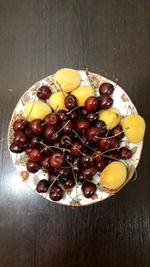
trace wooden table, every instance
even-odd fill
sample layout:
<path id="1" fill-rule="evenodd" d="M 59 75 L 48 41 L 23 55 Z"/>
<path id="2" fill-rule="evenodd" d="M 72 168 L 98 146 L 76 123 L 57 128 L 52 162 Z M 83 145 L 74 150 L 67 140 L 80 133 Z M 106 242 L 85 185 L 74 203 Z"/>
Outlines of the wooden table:
<path id="1" fill-rule="evenodd" d="M 60 266 L 67 267 L 93 267 L 97 266 L 116 267 L 143 267 L 150 266 L 148 261 L 150 236 L 148 231 L 149 225 L 149 172 L 150 142 L 148 136 L 148 130 L 150 90 L 150 36 L 149 32 L 150 16 L 150 1 L 144 0 L 139 1 L 135 0 L 99 0 L 95 1 L 89 0 L 24 0 L 0 0 L 0 131 L 0 138 L 5 138 L 10 117 L 16 103 L 24 91 L 35 82 L 64 66 L 80 69 L 88 67 L 91 71 L 100 73 L 119 83 L 131 97 L 140 112 L 147 121 L 147 134 L 144 149 L 138 170 L 138 177 L 136 181 L 130 183 L 115 196 L 101 203 L 86 207 L 73 209 L 48 202 L 29 190 L 17 175 L 9 155 L 6 142 L 1 143 L 0 148 L 0 253 L 0 267 L 56 267 Z"/>

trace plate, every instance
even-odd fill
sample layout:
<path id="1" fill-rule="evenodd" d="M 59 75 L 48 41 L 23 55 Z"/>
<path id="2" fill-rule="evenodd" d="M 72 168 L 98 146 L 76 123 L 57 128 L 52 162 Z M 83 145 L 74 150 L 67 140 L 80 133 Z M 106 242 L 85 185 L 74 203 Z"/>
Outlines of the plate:
<path id="1" fill-rule="evenodd" d="M 125 182 L 119 189 L 115 190 L 108 190 L 102 187 L 98 183 L 99 177 L 97 173 L 94 177 L 93 182 L 97 184 L 97 190 L 95 195 L 91 198 L 85 198 L 82 193 L 81 185 L 75 186 L 72 190 L 68 190 L 62 199 L 56 203 L 71 206 L 81 206 L 93 204 L 100 201 L 104 200 L 111 196 L 115 194 L 123 187 L 127 184 L 133 175 L 137 166 L 139 162 L 143 144 L 143 141 L 137 144 L 128 144 L 127 139 L 123 138 L 122 146 L 127 144 L 134 153 L 131 160 L 127 162 L 127 168 L 128 174 L 127 178 Z M 124 90 L 116 83 L 100 75 L 95 73 L 89 72 L 89 77 L 87 76 L 86 72 L 81 70 L 79 72 L 82 78 L 81 85 L 90 85 L 91 81 L 97 96 L 100 94 L 98 89 L 101 83 L 105 82 L 109 82 L 113 84 L 115 88 L 112 97 L 114 101 L 113 103 L 113 107 L 117 108 L 123 116 L 131 114 L 136 114 L 138 113 L 136 108 L 131 100 Z M 37 89 L 44 85 L 45 85 L 51 88 L 52 92 L 57 91 L 53 82 L 53 75 L 50 75 L 31 86 L 21 97 L 18 102 L 12 114 L 8 130 L 8 149 L 13 139 L 14 132 L 12 127 L 13 123 L 16 119 L 25 119 L 24 107 L 25 103 L 31 100 L 38 99 L 36 95 Z M 49 192 L 40 194 L 36 192 L 36 186 L 38 182 L 42 179 L 48 179 L 48 175 L 41 170 L 34 174 L 29 173 L 26 168 L 26 162 L 28 159 L 27 155 L 24 152 L 20 154 L 15 154 L 10 151 L 10 153 L 13 163 L 19 174 L 23 182 L 32 190 L 46 199 L 53 202 L 49 197 Z"/>

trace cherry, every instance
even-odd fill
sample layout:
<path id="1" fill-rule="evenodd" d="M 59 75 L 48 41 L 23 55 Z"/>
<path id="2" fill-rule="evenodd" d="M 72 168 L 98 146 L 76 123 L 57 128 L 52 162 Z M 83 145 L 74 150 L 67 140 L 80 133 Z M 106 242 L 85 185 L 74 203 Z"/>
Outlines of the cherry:
<path id="1" fill-rule="evenodd" d="M 99 154 L 103 153 L 99 150 L 95 150 L 93 154 L 93 159 L 95 162 L 99 162 L 103 161 L 103 156 Z"/>
<path id="2" fill-rule="evenodd" d="M 26 134 L 22 131 L 19 131 L 15 132 L 15 134 L 14 143 L 19 146 L 23 146 L 27 145 L 28 141 L 28 138 Z"/>
<path id="3" fill-rule="evenodd" d="M 49 137 L 49 141 L 52 142 L 57 142 L 58 138 L 59 138 L 59 134 L 56 132 L 52 133 L 53 134 Z"/>
<path id="4" fill-rule="evenodd" d="M 118 125 L 112 129 L 111 132 L 112 135 L 117 137 L 118 138 L 123 138 L 124 136 L 123 130 L 121 125 Z"/>
<path id="5" fill-rule="evenodd" d="M 66 96 L 64 101 L 65 105 L 65 107 L 69 110 L 71 110 L 75 108 L 76 106 L 77 108 L 77 100 L 75 96 L 73 95 L 69 95 L 67 96 Z"/>
<path id="6" fill-rule="evenodd" d="M 91 123 L 95 122 L 98 118 L 98 115 L 94 113 L 89 113 L 86 115 L 86 119 Z"/>
<path id="7" fill-rule="evenodd" d="M 54 152 L 50 157 L 50 162 L 51 166 L 55 168 L 59 168 L 63 165 L 64 161 L 64 157 L 62 153 L 60 152 Z"/>
<path id="8" fill-rule="evenodd" d="M 132 156 L 132 151 L 126 147 L 121 147 L 119 150 L 119 158 L 122 159 L 126 160 L 131 158 Z"/>
<path id="9" fill-rule="evenodd" d="M 97 171 L 102 172 L 102 171 L 107 165 L 106 159 L 105 161 L 103 158 L 103 160 L 97 163 Z"/>
<path id="10" fill-rule="evenodd" d="M 84 155 L 80 157 L 80 164 L 84 166 L 85 167 L 89 167 L 93 166 L 93 160 L 91 156 L 87 154 L 88 155 Z"/>
<path id="11" fill-rule="evenodd" d="M 31 151 L 33 149 L 31 147 L 27 147 L 26 149 L 25 147 L 25 152 L 28 156 Z"/>
<path id="12" fill-rule="evenodd" d="M 96 188 L 97 189 L 95 184 L 91 182 L 86 181 L 82 186 L 82 190 L 85 197 L 87 198 L 91 198 L 94 194 L 96 192 Z"/>
<path id="13" fill-rule="evenodd" d="M 114 86 L 112 84 L 108 83 L 104 82 L 106 83 L 102 83 L 99 88 L 99 92 L 101 95 L 104 94 L 108 94 L 108 95 L 112 94 L 114 90 Z"/>
<path id="14" fill-rule="evenodd" d="M 59 117 L 61 121 L 65 121 L 69 118 L 68 117 L 66 110 L 59 110 L 58 113 Z"/>
<path id="15" fill-rule="evenodd" d="M 87 98 L 85 102 L 85 109 L 90 112 L 93 111 L 95 111 L 97 109 L 98 105 L 98 101 L 96 97 L 92 96 L 91 96 Z"/>
<path id="16" fill-rule="evenodd" d="M 66 135 L 62 135 L 59 140 L 60 142 L 61 147 L 68 148 L 72 147 L 71 146 L 72 140 L 71 136 L 64 134 Z"/>
<path id="17" fill-rule="evenodd" d="M 62 128 L 63 126 L 63 131 L 66 135 L 67 134 L 71 133 L 74 127 L 74 123 L 72 122 L 71 121 L 66 124 L 66 121 L 63 121 L 61 125 Z"/>
<path id="18" fill-rule="evenodd" d="M 75 182 L 73 178 L 70 178 L 66 180 L 64 184 L 65 188 L 68 189 L 72 188 L 75 184 Z"/>
<path id="19" fill-rule="evenodd" d="M 107 94 L 102 94 L 99 98 L 98 96 L 99 104 L 99 108 L 102 109 L 107 109 L 111 107 L 113 103 L 113 99 Z"/>
<path id="20" fill-rule="evenodd" d="M 52 134 L 55 132 L 55 127 L 53 126 L 47 126 L 44 131 L 44 133 L 43 133 L 45 138 L 47 141 L 51 141 Z"/>
<path id="21" fill-rule="evenodd" d="M 25 121 L 21 120 L 17 120 L 13 123 L 13 127 L 14 131 L 25 131 L 26 129 L 27 123 Z"/>
<path id="22" fill-rule="evenodd" d="M 72 111 L 69 115 L 70 120 L 73 121 L 77 121 L 79 118 L 79 111 L 75 110 L 77 111 Z"/>
<path id="23" fill-rule="evenodd" d="M 112 148 L 112 139 L 106 137 L 105 139 L 99 139 L 98 142 L 98 147 L 103 150 L 108 150 Z"/>
<path id="24" fill-rule="evenodd" d="M 86 138 L 87 136 L 87 140 L 93 143 L 96 143 L 98 140 L 99 135 L 100 137 L 100 132 L 98 128 L 96 127 L 89 127 L 87 131 Z"/>
<path id="25" fill-rule="evenodd" d="M 88 110 L 85 109 L 85 107 L 82 107 L 80 112 L 83 117 L 84 117 L 89 113 Z"/>
<path id="26" fill-rule="evenodd" d="M 49 182 L 45 179 L 43 179 L 39 181 L 37 185 L 36 190 L 38 193 L 46 193 L 47 192 L 49 187 Z"/>
<path id="27" fill-rule="evenodd" d="M 30 140 L 31 149 L 32 148 L 40 148 L 41 146 L 40 141 L 42 140 L 37 136 L 32 136 Z"/>
<path id="28" fill-rule="evenodd" d="M 51 94 L 51 89 L 50 91 L 49 87 L 45 86 L 41 86 L 38 90 L 37 95 L 40 99 L 44 100 L 49 98 Z"/>
<path id="29" fill-rule="evenodd" d="M 63 195 L 63 191 L 60 186 L 56 185 L 53 185 L 51 188 L 49 196 L 50 196 L 50 200 L 51 199 L 54 201 L 60 201 L 58 200 L 62 199 Z"/>
<path id="30" fill-rule="evenodd" d="M 59 179 L 60 178 L 56 176 L 58 176 L 58 173 L 53 172 L 52 174 L 49 174 L 49 179 L 47 180 L 51 183 L 50 184 L 54 183 L 55 184 L 57 184 L 57 182 Z M 55 180 L 55 183 L 54 182 Z"/>
<path id="31" fill-rule="evenodd" d="M 34 149 L 33 148 L 29 154 L 29 159 L 34 162 L 42 161 L 41 160 L 42 158 L 40 150 L 41 149 L 35 148 Z"/>
<path id="32" fill-rule="evenodd" d="M 65 153 L 65 159 L 67 162 L 68 163 L 69 162 L 70 164 L 73 160 L 73 155 L 72 155 L 69 153 Z"/>
<path id="33" fill-rule="evenodd" d="M 76 129 L 78 133 L 82 133 L 88 129 L 89 127 L 89 121 L 85 120 L 81 120 L 77 122 Z"/>
<path id="34" fill-rule="evenodd" d="M 82 146 L 81 142 L 78 141 L 74 142 L 74 143 L 71 149 L 71 153 L 73 156 L 77 156 L 80 155 L 81 147 Z"/>
<path id="35" fill-rule="evenodd" d="M 49 159 L 51 158 L 48 157 L 46 157 L 42 159 L 41 162 L 42 169 L 46 172 L 49 172 L 47 173 L 51 174 L 53 170 L 51 165 L 50 164 Z"/>
<path id="36" fill-rule="evenodd" d="M 27 170 L 31 173 L 36 173 L 40 168 L 39 164 L 36 162 L 34 162 L 30 160 L 28 160 L 26 164 Z"/>
<path id="37" fill-rule="evenodd" d="M 56 126 L 58 124 L 59 120 L 59 116 L 58 115 L 54 113 L 49 113 L 51 114 L 46 115 L 44 119 L 44 121 L 47 125 L 52 126 Z"/>
<path id="38" fill-rule="evenodd" d="M 71 167 L 69 168 L 61 168 L 58 170 L 60 177 L 65 178 L 69 178 L 72 174 L 72 172 Z"/>
<path id="39" fill-rule="evenodd" d="M 111 151 L 106 154 L 109 156 L 109 161 L 111 162 L 117 160 L 119 157 L 119 152 L 115 150 L 116 151 Z"/>
<path id="40" fill-rule="evenodd" d="M 42 152 L 41 152 L 44 157 L 47 156 L 48 156 L 52 154 L 52 150 L 50 148 L 46 147 L 45 146 L 42 150 Z M 59 146 L 59 145 L 58 144 L 58 146 Z"/>
<path id="41" fill-rule="evenodd" d="M 119 148 L 120 146 L 120 140 L 117 138 L 112 138 L 111 141 L 112 143 L 111 148 Z"/>
<path id="42" fill-rule="evenodd" d="M 10 146 L 10 151 L 14 153 L 22 153 L 23 151 L 23 147 L 21 147 L 17 145 L 13 142 Z"/>
<path id="43" fill-rule="evenodd" d="M 105 122 L 101 120 L 97 121 L 94 122 L 94 126 L 96 126 L 99 130 L 101 134 L 105 134 L 106 132 L 107 131 Z"/>
<path id="44" fill-rule="evenodd" d="M 77 177 L 77 181 L 79 181 L 81 183 L 85 182 L 85 177 L 81 174 Z"/>
<path id="45" fill-rule="evenodd" d="M 81 170 L 81 174 L 87 179 L 92 179 L 94 175 L 95 175 L 97 171 L 97 167 L 95 166 L 93 166 L 88 168 L 86 167 L 82 167 Z"/>
<path id="46" fill-rule="evenodd" d="M 43 131 L 43 126 L 42 125 L 43 121 L 40 119 L 36 119 L 29 122 L 29 128 L 31 132 L 38 135 L 42 133 Z"/>

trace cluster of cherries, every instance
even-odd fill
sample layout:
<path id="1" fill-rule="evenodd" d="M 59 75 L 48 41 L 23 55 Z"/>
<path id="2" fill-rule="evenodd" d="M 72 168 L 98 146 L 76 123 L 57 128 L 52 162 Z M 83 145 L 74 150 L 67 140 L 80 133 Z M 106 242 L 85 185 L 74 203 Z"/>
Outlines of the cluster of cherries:
<path id="1" fill-rule="evenodd" d="M 94 182 L 91 181 L 96 173 L 101 171 L 112 161 L 121 159 L 125 160 L 131 158 L 132 154 L 131 150 L 126 147 L 120 147 L 121 143 L 121 140 L 124 136 L 121 125 L 118 125 L 111 130 L 107 130 L 106 124 L 102 121 L 98 120 L 98 112 L 103 109 L 107 109 L 111 107 L 113 103 L 113 99 L 109 96 L 113 93 L 114 88 L 112 84 L 108 83 L 102 83 L 99 88 L 100 96 L 97 97 L 93 96 L 88 97 L 83 107 L 78 107 L 76 97 L 71 94 L 65 97 L 65 104 L 67 111 L 65 110 L 53 111 L 53 113 L 47 115 L 44 119 L 45 120 L 37 119 L 30 121 L 17 120 L 13 123 L 14 135 L 14 139 L 10 147 L 11 152 L 18 153 L 22 153 L 23 151 L 28 155 L 29 159 L 26 164 L 27 172 L 34 173 L 41 169 L 48 174 L 49 180 L 44 179 L 39 181 L 36 188 L 37 192 L 42 193 L 49 191 L 49 197 L 54 201 L 58 201 L 62 198 L 65 191 L 74 187 L 78 183 L 82 184 L 82 190 L 85 197 L 89 198 L 93 196 L 97 188 Z M 50 88 L 43 86 L 38 91 L 37 95 L 40 99 L 45 100 L 49 98 L 51 94 Z"/>

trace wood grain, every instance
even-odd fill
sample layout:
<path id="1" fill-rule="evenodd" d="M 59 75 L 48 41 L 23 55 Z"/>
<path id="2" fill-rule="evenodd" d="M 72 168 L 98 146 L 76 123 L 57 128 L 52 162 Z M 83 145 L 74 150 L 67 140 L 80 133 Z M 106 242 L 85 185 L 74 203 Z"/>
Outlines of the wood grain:
<path id="1" fill-rule="evenodd" d="M 20 180 L 12 164 L 7 148 L 7 143 L 0 143 L 0 267 L 7 267 L 69 267 L 88 266 L 125 267 L 123 266 L 149 267 L 149 244 L 150 240 L 149 231 L 149 172 L 150 142 L 148 137 L 149 127 L 150 74 L 150 42 L 149 27 L 150 19 L 149 15 L 150 1 L 144 0 L 139 1 L 135 0 L 99 0 L 95 1 L 89 0 L 28 0 L 24 1 L 14 0 L 0 0 L 0 130 L 0 138 L 6 137 L 8 124 L 12 111 L 21 95 L 30 85 L 60 68 L 65 66 L 82 69 L 88 67 L 91 71 L 100 73 L 113 80 L 117 80 L 130 96 L 147 122 L 147 135 L 145 139 L 145 145 L 138 171 L 138 178 L 135 182 L 131 182 L 115 196 L 101 203 L 86 207 L 73 209 L 48 202 L 30 191 Z M 10 92 L 10 88 L 16 89 Z"/>

